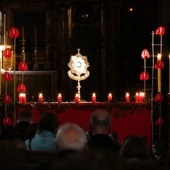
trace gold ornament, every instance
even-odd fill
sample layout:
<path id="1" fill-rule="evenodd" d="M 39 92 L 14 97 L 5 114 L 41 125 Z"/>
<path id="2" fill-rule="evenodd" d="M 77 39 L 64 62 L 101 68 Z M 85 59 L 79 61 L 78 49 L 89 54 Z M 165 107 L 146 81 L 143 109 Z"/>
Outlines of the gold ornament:
<path id="1" fill-rule="evenodd" d="M 86 56 L 82 56 L 80 53 L 80 49 L 78 49 L 78 53 L 76 55 L 72 56 L 71 56 L 69 64 L 68 62 L 68 66 L 70 69 L 68 72 L 68 76 L 72 79 L 78 81 L 77 90 L 78 88 L 79 102 L 81 99 L 80 94 L 80 90 L 81 86 L 80 85 L 80 81 L 84 80 L 89 77 L 90 73 L 87 69 L 89 66 L 89 64 Z"/>

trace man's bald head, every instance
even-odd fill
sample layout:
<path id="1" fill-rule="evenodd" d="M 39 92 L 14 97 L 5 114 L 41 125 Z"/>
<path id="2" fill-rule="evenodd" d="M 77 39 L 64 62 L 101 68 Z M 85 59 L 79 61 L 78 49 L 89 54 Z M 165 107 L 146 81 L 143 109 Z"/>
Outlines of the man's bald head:
<path id="1" fill-rule="evenodd" d="M 99 109 L 95 111 L 91 116 L 90 122 L 92 130 L 92 133 L 106 133 L 104 134 L 108 133 L 109 130 L 111 125 L 111 120 L 110 115 L 106 110 L 102 109 Z"/>
<path id="2" fill-rule="evenodd" d="M 64 150 L 68 149 L 79 150 L 83 150 L 86 144 L 87 140 L 86 141 L 86 136 L 85 132 L 81 127 L 76 124 L 72 123 L 66 123 L 62 125 L 61 125 L 56 135 L 55 140 L 56 146 L 58 150 Z"/>

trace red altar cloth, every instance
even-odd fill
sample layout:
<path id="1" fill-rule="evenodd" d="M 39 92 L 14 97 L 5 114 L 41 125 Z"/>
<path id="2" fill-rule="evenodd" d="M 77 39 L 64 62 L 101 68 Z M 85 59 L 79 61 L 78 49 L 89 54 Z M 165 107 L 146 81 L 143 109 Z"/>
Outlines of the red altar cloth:
<path id="1" fill-rule="evenodd" d="M 38 121 L 43 112 L 45 112 L 49 111 L 55 113 L 58 118 L 60 122 L 60 124 L 62 124 L 66 122 L 71 122 L 76 123 L 82 127 L 85 131 L 87 131 L 89 127 L 90 116 L 95 110 L 99 108 L 105 109 L 110 112 L 112 122 L 111 131 L 115 131 L 118 135 L 119 141 L 122 142 L 127 135 L 130 135 L 143 136 L 147 138 L 149 148 L 151 145 L 152 128 L 151 121 L 152 123 L 150 104 L 142 103 L 94 103 L 96 104 L 90 103 L 81 103 L 77 104 L 71 103 L 60 103 L 62 104 L 54 103 L 26 103 L 28 104 L 21 105 L 21 104 L 17 105 L 17 113 L 18 113 L 23 109 L 29 109 L 33 112 L 34 116 L 33 121 L 36 122 Z"/>

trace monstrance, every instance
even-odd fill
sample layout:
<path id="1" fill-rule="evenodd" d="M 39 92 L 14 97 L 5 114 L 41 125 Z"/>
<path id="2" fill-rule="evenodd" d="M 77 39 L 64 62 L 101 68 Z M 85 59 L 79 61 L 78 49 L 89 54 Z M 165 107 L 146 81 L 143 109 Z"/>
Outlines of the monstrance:
<path id="1" fill-rule="evenodd" d="M 80 88 L 81 88 L 80 81 L 85 80 L 88 76 L 89 78 L 90 73 L 87 69 L 89 66 L 88 60 L 86 56 L 82 56 L 80 53 L 80 49 L 78 49 L 78 53 L 75 55 L 71 56 L 70 61 L 68 64 L 68 66 L 70 69 L 68 72 L 68 76 L 72 79 L 77 81 L 77 87 L 78 91 L 79 101 L 81 101 Z"/>

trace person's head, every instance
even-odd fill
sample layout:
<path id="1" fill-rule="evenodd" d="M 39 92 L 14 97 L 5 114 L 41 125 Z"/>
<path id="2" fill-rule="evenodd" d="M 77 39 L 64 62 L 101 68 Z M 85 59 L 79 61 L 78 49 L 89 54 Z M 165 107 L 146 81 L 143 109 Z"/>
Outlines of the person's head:
<path id="1" fill-rule="evenodd" d="M 81 127 L 76 124 L 72 123 L 66 123 L 62 125 L 61 125 L 57 132 L 55 139 L 55 142 L 57 150 L 75 150 L 80 151 L 78 150 L 83 150 L 85 146 L 87 141 L 86 137 L 86 133 L 85 132 Z"/>
<path id="2" fill-rule="evenodd" d="M 50 112 L 47 112 L 43 114 L 40 119 L 38 123 L 38 132 L 40 132 L 44 130 L 49 131 L 53 133 L 55 133 L 59 126 L 59 121 L 55 114 L 54 114 Z"/>
<path id="3" fill-rule="evenodd" d="M 99 109 L 95 111 L 91 116 L 90 120 L 92 135 L 97 134 L 108 134 L 109 131 L 111 126 L 111 120 L 110 115 L 107 111 L 102 109 Z"/>
<path id="4" fill-rule="evenodd" d="M 19 113 L 18 118 L 18 122 L 22 121 L 26 121 L 30 123 L 32 122 L 33 117 L 33 113 L 29 110 L 21 110 Z"/>
<path id="5" fill-rule="evenodd" d="M 134 136 L 128 136 L 123 143 L 119 153 L 122 158 L 126 159 L 135 158 L 143 160 L 144 159 L 150 159 L 151 157 L 149 150 L 147 146 L 146 140 L 142 137 Z"/>

